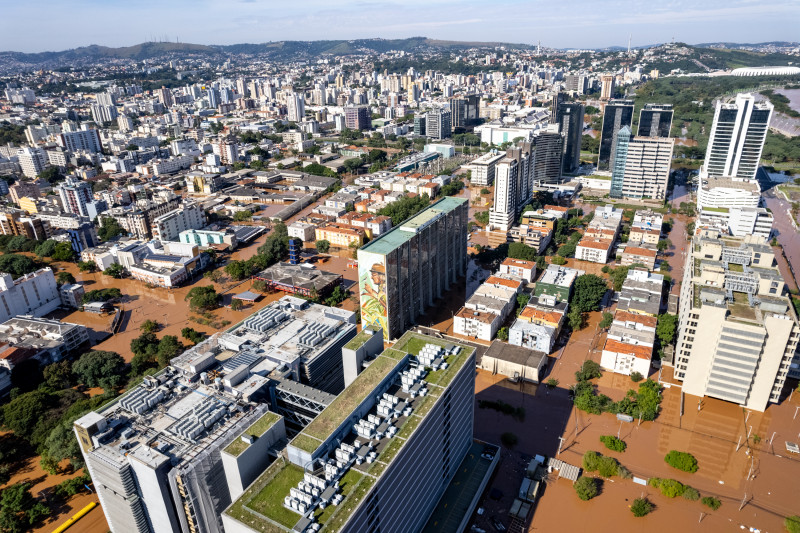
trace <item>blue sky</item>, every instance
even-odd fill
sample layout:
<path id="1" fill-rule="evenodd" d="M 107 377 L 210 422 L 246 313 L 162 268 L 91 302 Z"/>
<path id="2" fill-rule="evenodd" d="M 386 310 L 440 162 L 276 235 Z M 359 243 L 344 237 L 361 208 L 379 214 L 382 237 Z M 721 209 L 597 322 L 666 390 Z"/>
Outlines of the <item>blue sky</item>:
<path id="1" fill-rule="evenodd" d="M 738 42 L 760 42 L 776 40 L 800 40 L 800 0 L 577 0 L 315 0 L 159 0 L 34 0 L 27 2 L 0 0 L 0 49 L 30 52 L 57 50 L 89 45 L 124 46 L 151 40 L 167 40 L 206 44 L 256 43 L 279 40 L 427 37 L 452 40 L 522 42 L 533 44 L 540 40 L 544 46 L 582 48 L 626 45 L 630 33 L 634 46 L 677 40 L 690 43 L 721 41 Z"/>

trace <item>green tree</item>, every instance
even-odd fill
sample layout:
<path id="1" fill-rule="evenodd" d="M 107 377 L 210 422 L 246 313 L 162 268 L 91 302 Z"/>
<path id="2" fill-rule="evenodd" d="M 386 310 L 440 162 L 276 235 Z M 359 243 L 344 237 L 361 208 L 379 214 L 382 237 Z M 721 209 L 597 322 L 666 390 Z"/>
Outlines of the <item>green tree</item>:
<path id="1" fill-rule="evenodd" d="M 181 330 L 182 337 L 190 341 L 194 344 L 197 344 L 205 340 L 206 336 L 204 333 L 196 331 L 194 328 L 186 327 Z"/>
<path id="2" fill-rule="evenodd" d="M 784 525 L 788 533 L 800 533 L 800 516 L 796 515 L 792 515 L 794 516 L 786 517 L 784 521 Z"/>
<path id="3" fill-rule="evenodd" d="M 71 273 L 64 271 L 60 271 L 57 276 L 57 283 L 62 285 L 67 284 L 72 284 L 76 283 L 75 277 Z"/>
<path id="4" fill-rule="evenodd" d="M 659 315 L 656 330 L 656 334 L 662 347 L 671 345 L 674 341 L 678 322 L 678 317 L 675 315 L 666 313 Z"/>
<path id="5" fill-rule="evenodd" d="M 240 280 L 245 279 L 251 276 L 252 272 L 251 264 L 246 261 L 232 260 L 224 268 L 226 273 L 234 280 Z"/>
<path id="6" fill-rule="evenodd" d="M 474 216 L 475 220 L 484 226 L 488 225 L 489 221 L 489 211 L 481 211 L 475 213 Z M 514 244 L 523 244 L 521 243 L 511 243 Z"/>
<path id="7" fill-rule="evenodd" d="M 103 351 L 95 351 L 93 350 L 82 355 L 73 365 L 72 370 L 80 382 L 89 387 L 101 387 L 105 390 L 114 390 L 121 386 L 124 380 L 125 361 L 117 352 Z"/>
<path id="8" fill-rule="evenodd" d="M 2 407 L 3 421 L 3 426 L 9 429 L 18 437 L 30 442 L 33 438 L 34 431 L 42 421 L 43 415 L 56 404 L 56 397 L 40 389 L 16 396 Z"/>
<path id="9" fill-rule="evenodd" d="M 78 261 L 78 267 L 81 272 L 95 272 L 97 269 L 96 263 L 89 261 Z"/>
<path id="10" fill-rule="evenodd" d="M 602 372 L 599 364 L 593 360 L 587 359 L 582 365 L 579 371 L 576 372 L 575 375 L 577 381 L 587 381 L 592 379 L 602 377 Z"/>
<path id="11" fill-rule="evenodd" d="M 34 499 L 30 492 L 30 483 L 17 483 L 4 489 L 0 495 L 0 528 L 5 533 L 21 533 L 28 530 L 30 526 L 38 522 L 49 513 L 48 508 Z"/>
<path id="12" fill-rule="evenodd" d="M 343 164 L 347 172 L 354 173 L 364 164 L 363 160 L 360 158 L 350 158 L 345 160 Z"/>
<path id="13" fill-rule="evenodd" d="M 152 319 L 146 319 L 140 326 L 140 331 L 144 333 L 154 333 L 160 329 L 160 324 Z"/>
<path id="14" fill-rule="evenodd" d="M 633 502 L 630 508 L 632 513 L 636 517 L 641 517 L 645 516 L 650 513 L 653 509 L 653 504 L 646 498 L 636 498 Z"/>
<path id="15" fill-rule="evenodd" d="M 599 305 L 607 290 L 606 282 L 599 276 L 591 274 L 587 274 L 578 277 L 575 283 L 573 295 L 570 304 L 571 308 L 581 313 L 599 310 Z"/>
<path id="16" fill-rule="evenodd" d="M 568 323 L 570 327 L 573 331 L 577 331 L 583 328 L 584 322 L 584 315 L 576 308 L 572 308 L 567 314 Z"/>
<path id="17" fill-rule="evenodd" d="M 104 241 L 110 240 L 117 236 L 127 234 L 126 230 L 122 227 L 116 219 L 111 217 L 105 216 L 107 217 L 100 217 L 100 227 L 97 232 L 99 238 Z"/>
<path id="18" fill-rule="evenodd" d="M 613 436 L 605 435 L 600 436 L 600 441 L 609 449 L 613 451 L 620 452 L 624 452 L 627 446 L 625 441 Z"/>
<path id="19" fill-rule="evenodd" d="M 692 487 L 685 485 L 684 490 L 682 494 L 683 498 L 692 501 L 696 501 L 700 499 L 700 495 L 698 491 Z"/>
<path id="20" fill-rule="evenodd" d="M 596 480 L 592 477 L 582 476 L 575 482 L 574 486 L 576 493 L 581 500 L 586 501 L 590 500 L 598 495 L 599 491 Z"/>
<path id="21" fill-rule="evenodd" d="M 530 261 L 536 261 L 536 249 L 520 242 L 513 242 L 508 245 L 508 257 L 515 259 Z"/>
<path id="22" fill-rule="evenodd" d="M 508 339 L 509 332 L 508 331 L 508 327 L 501 327 L 497 332 L 497 339 L 501 340 L 502 341 L 507 341 Z"/>
<path id="23" fill-rule="evenodd" d="M 3 255 L 0 255 L 0 272 L 10 273 L 15 278 L 19 277 L 32 272 L 36 270 L 36 265 L 32 259 L 24 255 L 12 254 L 7 254 Z"/>
<path id="24" fill-rule="evenodd" d="M 714 497 L 703 497 L 701 501 L 702 504 L 705 505 L 715 511 L 721 507 L 721 501 Z"/>
<path id="25" fill-rule="evenodd" d="M 104 274 L 116 279 L 121 279 L 125 272 L 125 268 L 121 264 L 117 263 L 113 263 L 113 264 L 106 268 L 103 272 Z"/>
<path id="26" fill-rule="evenodd" d="M 75 253 L 70 244 L 69 243 L 59 242 L 55 247 L 55 249 L 51 257 L 55 261 L 68 262 L 72 262 L 75 258 Z"/>
<path id="27" fill-rule="evenodd" d="M 567 263 L 567 261 L 564 257 L 556 255 L 551 258 L 551 263 L 557 265 L 563 265 Z"/>
<path id="28" fill-rule="evenodd" d="M 51 257 L 56 248 L 57 241 L 49 239 L 36 246 L 35 251 L 36 255 L 40 257 Z"/>
<path id="29" fill-rule="evenodd" d="M 221 295 L 217 294 L 215 289 L 210 286 L 204 287 L 193 287 L 184 298 L 190 302 L 190 308 L 194 311 L 209 311 L 218 307 L 221 300 Z"/>
<path id="30" fill-rule="evenodd" d="M 641 373 L 637 371 L 633 371 L 632 373 L 631 371 L 630 377 L 633 382 L 638 382 L 645 378 L 644 377 Z"/>
<path id="31" fill-rule="evenodd" d="M 238 299 L 233 299 L 230 306 L 232 310 L 237 311 L 239 311 L 243 309 L 244 305 L 242 301 Z"/>
<path id="32" fill-rule="evenodd" d="M 684 493 L 686 487 L 678 481 L 673 479 L 663 479 L 654 477 L 648 480 L 648 484 L 659 489 L 663 496 L 670 498 L 674 498 L 680 496 Z"/>
<path id="33" fill-rule="evenodd" d="M 50 364 L 44 367 L 43 372 L 43 377 L 46 384 L 54 390 L 58 390 L 70 387 L 73 385 L 74 379 L 71 368 L 71 363 L 66 359 Z"/>
<path id="34" fill-rule="evenodd" d="M 323 253 L 321 254 L 328 253 L 328 252 L 330 248 L 330 243 L 329 241 L 325 239 L 320 239 L 322 240 L 317 240 L 315 244 L 315 247 L 318 253 Z"/>
<path id="35" fill-rule="evenodd" d="M 603 312 L 601 321 L 600 321 L 599 326 L 601 329 L 605 329 L 609 327 L 610 327 L 613 322 L 613 318 L 614 318 L 612 314 L 607 312 Z"/>
<path id="36" fill-rule="evenodd" d="M 159 342 L 157 350 L 157 358 L 160 368 L 166 367 L 174 357 L 181 354 L 185 350 L 185 346 L 180 342 L 176 336 L 172 335 L 165 335 Z"/>
<path id="37" fill-rule="evenodd" d="M 686 472 L 694 473 L 698 470 L 697 459 L 689 453 L 672 450 L 664 458 L 665 462 L 674 468 Z"/>
<path id="38" fill-rule="evenodd" d="M 657 244 L 657 249 L 659 252 L 663 252 L 668 249 L 672 246 L 672 242 L 668 239 L 660 239 Z"/>
<path id="39" fill-rule="evenodd" d="M 242 211 L 238 211 L 233 215 L 233 220 L 237 222 L 248 221 L 252 220 L 252 212 L 248 210 L 244 210 Z"/>
<path id="40" fill-rule="evenodd" d="M 392 225 L 397 226 L 429 205 L 430 200 L 427 194 L 422 195 L 413 197 L 405 196 L 395 201 L 390 203 L 378 211 L 377 215 L 389 216 L 392 220 Z"/>

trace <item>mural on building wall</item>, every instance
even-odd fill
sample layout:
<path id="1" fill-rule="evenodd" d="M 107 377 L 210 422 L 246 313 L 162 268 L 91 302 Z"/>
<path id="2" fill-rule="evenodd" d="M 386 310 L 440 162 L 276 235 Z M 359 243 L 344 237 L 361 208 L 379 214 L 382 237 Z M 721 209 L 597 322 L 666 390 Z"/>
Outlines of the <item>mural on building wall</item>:
<path id="1" fill-rule="evenodd" d="M 359 287 L 361 299 L 361 317 L 364 327 L 371 325 L 382 328 L 384 335 L 388 335 L 388 321 L 386 287 L 386 276 L 385 257 L 380 255 L 366 254 L 359 254 Z"/>

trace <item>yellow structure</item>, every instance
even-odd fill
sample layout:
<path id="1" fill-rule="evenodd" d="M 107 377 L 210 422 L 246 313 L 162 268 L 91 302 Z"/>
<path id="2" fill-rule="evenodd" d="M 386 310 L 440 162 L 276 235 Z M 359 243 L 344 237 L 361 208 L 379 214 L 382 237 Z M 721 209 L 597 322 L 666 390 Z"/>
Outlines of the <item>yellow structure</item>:
<path id="1" fill-rule="evenodd" d="M 343 247 L 348 247 L 352 245 L 356 245 L 360 247 L 364 243 L 366 232 L 362 228 L 341 224 L 330 223 L 323 226 L 317 227 L 315 231 L 316 240 L 327 240 L 332 246 Z"/>
<path id="2" fill-rule="evenodd" d="M 19 205 L 21 209 L 25 211 L 29 214 L 34 214 L 38 213 L 38 208 L 35 199 L 28 197 L 23 197 L 19 199 Z"/>

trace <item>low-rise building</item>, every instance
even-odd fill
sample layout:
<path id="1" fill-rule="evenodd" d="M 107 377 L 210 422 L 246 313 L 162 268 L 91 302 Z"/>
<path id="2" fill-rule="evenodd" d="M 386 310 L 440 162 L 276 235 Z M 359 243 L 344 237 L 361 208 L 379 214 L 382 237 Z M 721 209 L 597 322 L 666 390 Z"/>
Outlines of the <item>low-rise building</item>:
<path id="1" fill-rule="evenodd" d="M 488 278 L 465 303 L 464 307 L 454 315 L 454 333 L 489 341 L 493 338 L 500 326 L 514 308 L 516 303 L 516 296 L 522 289 L 522 281 L 494 275 Z"/>
<path id="2" fill-rule="evenodd" d="M 629 266 L 635 264 L 643 264 L 649 271 L 654 269 L 657 256 L 657 249 L 653 246 L 633 246 L 627 245 L 622 251 L 620 255 L 620 264 L 623 266 Z"/>
<path id="3" fill-rule="evenodd" d="M 549 354 L 552 350 L 564 323 L 568 307 L 567 300 L 557 300 L 555 296 L 542 295 L 532 297 L 525 308 L 521 312 L 509 330 L 509 344 L 521 346 Z"/>
<path id="4" fill-rule="evenodd" d="M 315 233 L 316 240 L 327 240 L 332 246 L 341 247 L 359 246 L 363 245 L 367 233 L 364 229 L 348 225 L 333 223 L 327 223 L 316 228 Z"/>
<path id="5" fill-rule="evenodd" d="M 608 370 L 625 375 L 637 372 L 646 377 L 649 373 L 655 340 L 657 321 L 656 317 L 617 310 L 608 333 L 601 357 L 600 366 Z"/>
<path id="6" fill-rule="evenodd" d="M 547 353 L 533 350 L 520 346 L 516 346 L 495 340 L 479 361 L 478 367 L 486 371 L 503 375 L 515 381 L 520 380 L 539 383 L 544 374 L 547 363 Z"/>
<path id="7" fill-rule="evenodd" d="M 527 261 L 508 257 L 502 262 L 500 266 L 499 272 L 509 277 L 521 278 L 528 283 L 532 282 L 536 275 L 536 263 L 532 261 Z"/>
<path id="8" fill-rule="evenodd" d="M 577 277 L 584 274 L 584 271 L 556 265 L 550 264 L 536 283 L 534 291 L 535 296 L 547 295 L 556 297 L 559 301 L 568 301 L 572 293 L 573 286 Z"/>
<path id="9" fill-rule="evenodd" d="M 307 242 L 315 240 L 315 235 L 316 225 L 298 221 L 291 224 L 287 227 L 289 237 L 301 239 L 302 241 Z"/>
<path id="10" fill-rule="evenodd" d="M 0 346 L 10 347 L 15 349 L 12 356 L 10 351 L 3 350 L 5 356 L 0 356 L 0 366 L 5 366 L 8 371 L 12 370 L 14 365 L 29 357 L 35 358 L 44 365 L 61 360 L 67 355 L 89 345 L 89 336 L 86 327 L 57 320 L 38 318 L 31 316 L 17 316 L 0 323 Z M 18 357 L 24 352 L 28 355 L 23 358 Z"/>

